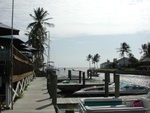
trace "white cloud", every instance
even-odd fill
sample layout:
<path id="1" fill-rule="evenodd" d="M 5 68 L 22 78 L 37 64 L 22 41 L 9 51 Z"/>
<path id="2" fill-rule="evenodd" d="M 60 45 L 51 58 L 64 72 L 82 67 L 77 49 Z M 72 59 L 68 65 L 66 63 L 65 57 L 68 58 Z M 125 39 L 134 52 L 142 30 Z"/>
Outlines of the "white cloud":
<path id="1" fill-rule="evenodd" d="M 150 5 L 150 1 L 134 0 L 112 0 L 114 1 L 106 0 L 77 0 L 73 1 L 69 0 L 64 0 L 58 3 L 58 7 L 54 7 L 54 9 L 59 8 L 60 10 L 57 9 L 55 14 L 53 15 L 57 17 L 55 17 L 54 22 L 56 25 L 55 29 L 53 30 L 54 34 L 60 37 L 66 37 L 75 35 L 80 34 L 104 35 L 113 34 L 131 34 L 143 31 L 150 31 L 150 13 L 149 15 L 150 10 L 149 5 Z"/>

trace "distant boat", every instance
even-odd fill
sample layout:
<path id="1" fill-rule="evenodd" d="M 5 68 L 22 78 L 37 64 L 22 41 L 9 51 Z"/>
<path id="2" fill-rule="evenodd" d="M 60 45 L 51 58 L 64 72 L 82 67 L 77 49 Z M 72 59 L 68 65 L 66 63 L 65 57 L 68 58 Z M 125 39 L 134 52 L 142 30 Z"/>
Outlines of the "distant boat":
<path id="1" fill-rule="evenodd" d="M 55 72 L 60 70 L 54 67 L 54 62 L 52 60 L 50 63 L 49 61 L 47 65 L 46 66 L 45 70 L 48 74 L 49 73 L 51 72 L 55 74 L 57 73 Z"/>
<path id="2" fill-rule="evenodd" d="M 135 94 L 133 95 L 138 94 L 147 94 L 150 90 L 150 88 L 145 87 L 137 85 L 130 84 L 120 83 L 120 95 L 128 95 Z M 82 96 L 80 97 L 88 96 L 92 96 L 90 97 L 95 96 L 101 96 L 105 95 L 105 87 L 103 86 L 94 86 L 90 87 L 84 88 L 80 90 L 73 93 L 74 96 Z M 115 93 L 115 85 L 114 83 L 110 85 L 109 88 L 109 95 L 114 95 Z"/>

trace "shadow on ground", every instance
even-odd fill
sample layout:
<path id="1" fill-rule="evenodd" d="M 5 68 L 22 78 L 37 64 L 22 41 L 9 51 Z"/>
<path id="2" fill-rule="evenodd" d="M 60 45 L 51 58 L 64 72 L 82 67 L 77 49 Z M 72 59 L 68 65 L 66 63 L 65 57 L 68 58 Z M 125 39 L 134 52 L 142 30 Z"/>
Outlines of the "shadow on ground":
<path id="1" fill-rule="evenodd" d="M 54 104 L 51 104 L 53 103 L 49 104 L 36 108 L 36 110 L 41 110 Z"/>

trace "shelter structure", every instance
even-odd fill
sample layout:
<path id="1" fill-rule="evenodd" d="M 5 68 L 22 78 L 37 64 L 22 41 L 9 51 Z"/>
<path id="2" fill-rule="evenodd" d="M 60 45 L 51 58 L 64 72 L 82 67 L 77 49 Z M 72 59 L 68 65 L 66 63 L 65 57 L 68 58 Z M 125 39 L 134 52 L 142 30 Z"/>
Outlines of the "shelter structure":
<path id="1" fill-rule="evenodd" d="M 23 48 L 22 44 L 24 43 L 24 42 L 17 38 L 13 37 L 13 45 L 11 45 L 12 36 L 1 36 L 0 39 L 0 99 L 1 103 L 3 102 L 7 108 L 9 108 L 13 106 L 13 101 L 14 103 L 15 99 L 19 97 L 25 89 L 26 87 L 33 78 L 34 75 L 33 66 L 32 60 L 22 54 L 20 50 L 17 50 Z M 1 28 L 0 31 L 1 33 Z"/>

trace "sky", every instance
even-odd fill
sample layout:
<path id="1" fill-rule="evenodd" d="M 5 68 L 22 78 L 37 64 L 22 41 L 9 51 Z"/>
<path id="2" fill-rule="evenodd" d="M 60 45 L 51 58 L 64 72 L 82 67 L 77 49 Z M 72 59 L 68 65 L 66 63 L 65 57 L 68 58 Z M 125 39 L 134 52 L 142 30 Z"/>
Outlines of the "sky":
<path id="1" fill-rule="evenodd" d="M 49 13 L 48 17 L 54 18 L 48 21 L 48 22 L 56 24 L 54 28 L 47 28 L 48 31 L 50 31 L 50 48 L 50 60 L 55 62 L 55 67 L 88 67 L 89 65 L 88 61 L 86 61 L 86 57 L 90 54 L 94 56 L 97 52 L 100 56 L 100 64 L 108 60 L 113 61 L 114 58 L 120 59 L 119 53 L 117 52 L 117 48 L 120 48 L 121 43 L 125 42 L 129 45 L 133 55 L 138 59 L 143 55 L 140 52 L 141 45 L 150 42 L 150 0 L 41 0 L 26 0 L 22 1 L 18 0 L 14 0 L 15 3 L 14 8 L 14 27 L 20 30 L 20 34 L 17 37 L 25 41 L 29 38 L 24 35 L 24 33 L 27 32 L 26 26 L 33 21 L 29 14 L 33 14 L 33 10 L 39 7 L 43 7 Z M 11 25 L 11 4 L 10 0 L 0 0 L 0 21 L 8 25 Z M 45 55 L 45 62 L 47 59 Z M 47 55 L 47 49 L 46 52 Z"/>

